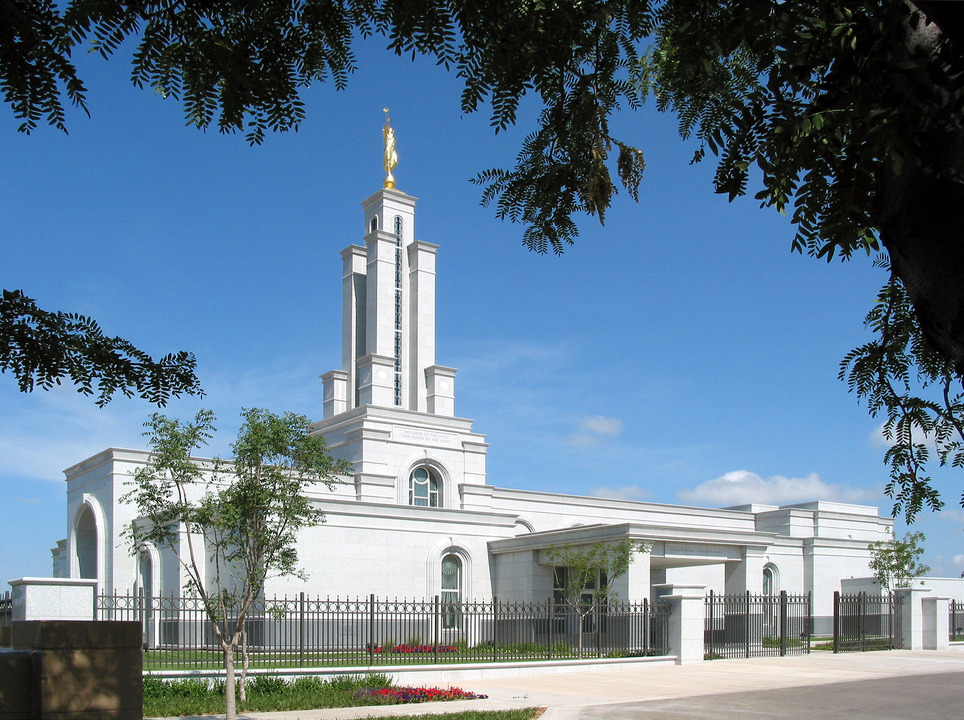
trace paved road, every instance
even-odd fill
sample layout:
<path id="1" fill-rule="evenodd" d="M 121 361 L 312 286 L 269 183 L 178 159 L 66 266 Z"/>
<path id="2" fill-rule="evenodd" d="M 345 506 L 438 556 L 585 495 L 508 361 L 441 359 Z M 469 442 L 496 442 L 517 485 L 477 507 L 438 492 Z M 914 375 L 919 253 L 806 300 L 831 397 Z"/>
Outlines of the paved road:
<path id="1" fill-rule="evenodd" d="M 779 718 L 783 720 L 823 720 L 830 717 L 848 720 L 945 720 L 964 717 L 964 651 L 890 651 L 855 654 L 814 653 L 804 656 L 715 661 L 686 666 L 650 665 L 594 666 L 593 670 L 537 676 L 448 680 L 440 676 L 438 685 L 453 685 L 487 695 L 489 699 L 403 706 L 389 706 L 266 713 L 246 713 L 239 716 L 250 720 L 336 720 L 474 710 L 538 707 L 548 708 L 540 720 L 694 720 L 754 720 L 758 718 Z"/>
<path id="2" fill-rule="evenodd" d="M 864 719 L 871 720 L 944 720 L 964 717 L 964 672 L 906 676 L 902 677 L 789 688 L 767 691 L 741 692 L 672 699 L 589 706 L 579 711 L 578 720 L 690 720 L 700 718 L 752 720 L 770 718 L 785 720 Z"/>

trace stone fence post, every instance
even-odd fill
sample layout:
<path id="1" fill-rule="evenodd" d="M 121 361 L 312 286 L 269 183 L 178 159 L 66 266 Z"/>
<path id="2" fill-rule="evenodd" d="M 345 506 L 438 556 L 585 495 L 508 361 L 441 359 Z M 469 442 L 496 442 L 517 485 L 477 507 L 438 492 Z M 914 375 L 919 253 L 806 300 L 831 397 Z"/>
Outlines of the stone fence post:
<path id="1" fill-rule="evenodd" d="M 895 589 L 895 594 L 902 602 L 900 635 L 902 640 L 902 648 L 906 650 L 939 649 L 947 649 L 949 645 L 949 633 L 948 624 L 949 598 L 929 596 L 930 588 L 915 587 Z"/>
<path id="2" fill-rule="evenodd" d="M 922 597 L 923 648 L 929 650 L 949 650 L 949 609 L 950 599 L 945 597 Z"/>
<path id="3" fill-rule="evenodd" d="M 4 629 L 3 638 L 11 647 L 0 653 L 0 720 L 139 720 L 142 716 L 142 630 L 140 621 L 95 621 L 96 579 L 22 578 L 11 582 L 11 627 Z"/>
<path id="4" fill-rule="evenodd" d="M 701 663 L 704 659 L 705 593 L 705 585 L 659 584 L 653 586 L 660 601 L 670 603 L 670 611 L 668 632 L 669 636 L 669 653 L 676 656 L 676 661 L 678 665 Z"/>
<path id="5" fill-rule="evenodd" d="M 42 578 L 27 577 L 9 581 L 12 591 L 12 622 L 43 620 L 58 620 L 89 621 L 95 619 L 95 604 L 97 580 L 92 579 Z"/>

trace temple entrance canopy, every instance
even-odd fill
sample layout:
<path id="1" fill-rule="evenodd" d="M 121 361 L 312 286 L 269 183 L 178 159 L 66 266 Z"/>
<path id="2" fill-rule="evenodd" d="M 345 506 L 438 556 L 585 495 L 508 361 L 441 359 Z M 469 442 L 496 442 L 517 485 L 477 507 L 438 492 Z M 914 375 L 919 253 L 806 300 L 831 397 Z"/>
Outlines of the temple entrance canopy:
<path id="1" fill-rule="evenodd" d="M 522 535 L 512 538 L 489 541 L 488 545 L 492 563 L 493 589 L 496 596 L 521 597 L 535 602 L 551 595 L 554 570 L 545 551 L 554 546 L 569 545 L 576 549 L 602 543 L 613 543 L 628 539 L 645 544 L 647 552 L 637 553 L 626 575 L 613 581 L 619 598 L 625 600 L 653 599 L 653 585 L 666 583 L 666 570 L 721 565 L 727 592 L 759 591 L 759 581 L 768 534 L 739 532 L 716 532 L 711 539 L 698 531 L 640 524 L 624 523 L 615 525 L 588 525 Z"/>

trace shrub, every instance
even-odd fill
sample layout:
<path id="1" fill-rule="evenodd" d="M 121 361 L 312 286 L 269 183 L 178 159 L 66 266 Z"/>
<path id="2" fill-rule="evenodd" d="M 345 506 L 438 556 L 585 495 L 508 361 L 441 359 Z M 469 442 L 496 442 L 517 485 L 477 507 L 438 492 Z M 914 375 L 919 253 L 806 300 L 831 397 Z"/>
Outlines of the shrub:
<path id="1" fill-rule="evenodd" d="M 524 654 L 543 653 L 545 650 L 545 646 L 534 642 L 530 642 L 520 642 L 513 646 L 508 646 L 507 649 L 510 652 L 520 654 Z"/>
<path id="2" fill-rule="evenodd" d="M 287 689 L 288 683 L 281 677 L 264 675 L 260 675 L 253 678 L 249 683 L 249 688 L 250 692 L 264 695 L 282 692 Z"/>
<path id="3" fill-rule="evenodd" d="M 209 684 L 206 679 L 196 678 L 173 680 L 165 680 L 155 676 L 148 675 L 143 678 L 143 696 L 152 698 L 203 697 L 213 694 Z M 223 694 L 223 683 L 221 683 L 221 694 Z"/>
<path id="4" fill-rule="evenodd" d="M 167 687 L 168 683 L 158 677 L 146 674 L 143 678 L 143 696 L 148 698 L 155 697 L 163 697 L 167 696 Z"/>
<path id="5" fill-rule="evenodd" d="M 304 676 L 294 679 L 291 683 L 291 687 L 293 691 L 300 693 L 311 693 L 320 692 L 326 683 L 320 678 L 316 676 Z"/>

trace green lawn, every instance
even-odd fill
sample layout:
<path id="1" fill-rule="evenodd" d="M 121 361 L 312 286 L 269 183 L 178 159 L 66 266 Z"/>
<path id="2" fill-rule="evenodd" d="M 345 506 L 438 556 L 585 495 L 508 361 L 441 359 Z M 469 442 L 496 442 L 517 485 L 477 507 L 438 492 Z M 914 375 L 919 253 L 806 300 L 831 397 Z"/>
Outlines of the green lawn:
<path id="1" fill-rule="evenodd" d="M 366 669 L 389 665 L 423 665 L 436 663 L 436 656 L 433 652 L 417 653 L 378 653 L 371 657 L 367 653 L 330 651 L 332 652 L 307 652 L 302 655 L 296 652 L 257 653 L 251 655 L 249 665 L 253 669 L 348 667 Z M 143 656 L 143 667 L 145 672 L 180 669 L 202 670 L 223 669 L 223 656 L 219 650 L 147 650 Z M 550 659 L 546 647 L 522 644 L 500 646 L 496 659 L 492 647 L 460 648 L 458 652 L 440 652 L 437 657 L 438 663 L 538 661 Z M 552 647 L 551 659 L 578 659 L 578 650 L 563 643 L 558 643 Z M 603 656 L 608 657 L 635 657 L 654 653 L 614 651 Z M 586 648 L 584 658 L 596 658 L 595 648 Z"/>

